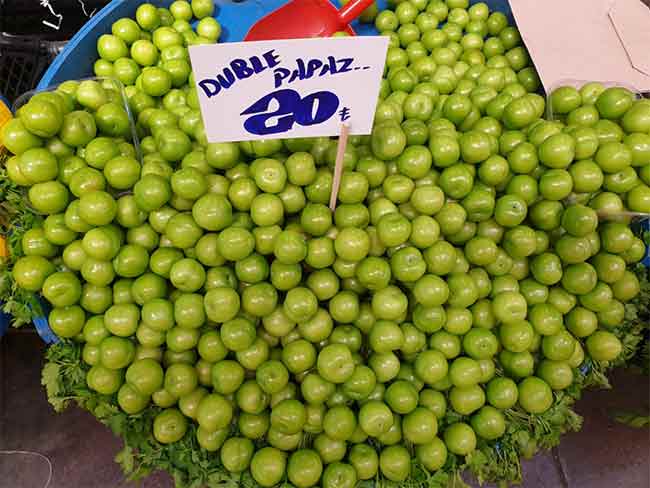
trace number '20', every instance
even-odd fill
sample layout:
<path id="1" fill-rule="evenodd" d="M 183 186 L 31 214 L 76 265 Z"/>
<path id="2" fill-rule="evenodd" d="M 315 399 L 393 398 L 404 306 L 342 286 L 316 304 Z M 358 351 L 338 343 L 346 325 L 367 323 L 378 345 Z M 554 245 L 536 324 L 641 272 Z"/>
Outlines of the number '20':
<path id="1" fill-rule="evenodd" d="M 328 91 L 319 91 L 302 98 L 296 90 L 282 89 L 266 95 L 241 113 L 241 115 L 253 115 L 244 121 L 244 128 L 250 133 L 257 135 L 268 135 L 286 132 L 292 129 L 295 123 L 304 126 L 319 124 L 328 120 L 336 113 L 340 102 L 338 96 Z M 277 110 L 269 112 L 272 101 L 276 101 L 278 106 Z"/>

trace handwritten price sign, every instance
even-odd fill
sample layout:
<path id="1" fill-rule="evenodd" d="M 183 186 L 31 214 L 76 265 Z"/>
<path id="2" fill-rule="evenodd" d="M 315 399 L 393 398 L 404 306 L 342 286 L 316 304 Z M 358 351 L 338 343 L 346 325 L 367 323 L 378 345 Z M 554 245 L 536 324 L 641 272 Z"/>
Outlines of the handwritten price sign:
<path id="1" fill-rule="evenodd" d="M 244 140 L 333 136 L 340 134 L 342 122 L 348 124 L 352 135 L 363 135 L 371 132 L 388 44 L 388 37 L 342 37 L 334 38 L 232 43 L 216 45 L 202 45 L 191 47 L 190 52 L 194 76 L 207 135 L 209 142 L 246 141 Z"/>

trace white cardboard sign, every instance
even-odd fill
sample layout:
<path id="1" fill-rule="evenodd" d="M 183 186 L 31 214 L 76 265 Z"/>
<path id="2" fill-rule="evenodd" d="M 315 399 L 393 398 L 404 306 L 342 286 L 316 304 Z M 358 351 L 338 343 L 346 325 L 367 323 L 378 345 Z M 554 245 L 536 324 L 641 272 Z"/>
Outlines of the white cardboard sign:
<path id="1" fill-rule="evenodd" d="M 192 46 L 189 50 L 208 142 L 222 142 L 267 139 L 312 137 L 339 135 L 342 123 L 349 124 L 351 134 L 362 135 L 371 133 L 389 39 L 382 36 L 365 36 L 231 43 Z"/>

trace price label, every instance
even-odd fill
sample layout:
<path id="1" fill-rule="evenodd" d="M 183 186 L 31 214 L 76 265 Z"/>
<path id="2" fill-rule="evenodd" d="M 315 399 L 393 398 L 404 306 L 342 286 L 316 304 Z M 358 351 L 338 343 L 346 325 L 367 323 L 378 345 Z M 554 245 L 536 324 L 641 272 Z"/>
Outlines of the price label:
<path id="1" fill-rule="evenodd" d="M 348 124 L 351 135 L 362 135 L 371 133 L 388 44 L 388 37 L 347 37 L 231 43 L 189 47 L 196 86 L 208 142 L 242 141 L 260 139 L 297 138 L 339 135 L 342 123 Z"/>

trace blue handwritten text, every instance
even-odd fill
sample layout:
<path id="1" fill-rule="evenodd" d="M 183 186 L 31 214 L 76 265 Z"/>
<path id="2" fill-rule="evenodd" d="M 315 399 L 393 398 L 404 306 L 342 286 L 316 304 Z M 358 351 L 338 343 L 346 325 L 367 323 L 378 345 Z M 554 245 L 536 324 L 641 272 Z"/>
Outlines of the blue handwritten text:
<path id="1" fill-rule="evenodd" d="M 303 59 L 299 58 L 295 60 L 295 66 L 290 67 L 280 66 L 282 62 L 279 55 L 273 49 L 259 56 L 253 56 L 247 59 L 234 59 L 224 68 L 219 71 L 214 78 L 206 78 L 199 81 L 198 85 L 207 97 L 211 98 L 229 89 L 239 81 L 253 77 L 269 69 L 273 70 L 274 85 L 276 89 L 294 82 L 319 77 L 370 69 L 370 66 L 354 66 L 354 58 L 336 58 L 330 55 L 325 59 Z"/>
<path id="2" fill-rule="evenodd" d="M 201 80 L 198 84 L 208 98 L 212 98 L 220 93 L 222 89 L 227 90 L 239 80 L 243 80 L 260 73 L 267 69 L 271 69 L 280 64 L 280 59 L 273 49 L 259 56 L 253 56 L 247 59 L 234 59 L 214 78 L 208 78 Z"/>

